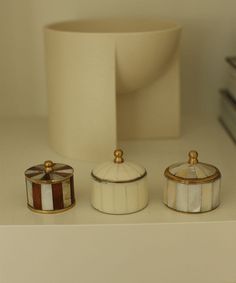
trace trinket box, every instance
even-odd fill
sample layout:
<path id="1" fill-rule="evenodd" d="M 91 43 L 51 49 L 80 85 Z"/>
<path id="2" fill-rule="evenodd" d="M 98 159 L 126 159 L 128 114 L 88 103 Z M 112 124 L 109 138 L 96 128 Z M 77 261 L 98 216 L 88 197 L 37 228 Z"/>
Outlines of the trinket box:
<path id="1" fill-rule="evenodd" d="M 42 164 L 31 167 L 25 171 L 26 186 L 27 200 L 28 207 L 32 210 L 36 212 L 45 213 L 55 213 L 64 211 L 74 206 L 75 202 L 74 191 L 73 168 L 68 165 L 56 163 L 54 163 L 51 161 L 46 161 Z"/>
<path id="2" fill-rule="evenodd" d="M 164 174 L 167 179 L 166 186 L 164 190 L 164 203 L 169 207 L 178 211 L 193 213 L 206 212 L 215 209 L 220 203 L 220 186 L 221 174 L 219 170 L 214 166 L 206 163 L 198 162 L 198 153 L 195 151 L 189 151 L 189 158 L 188 162 L 178 163 L 172 165 L 166 169 Z"/>
<path id="3" fill-rule="evenodd" d="M 123 151 L 119 149 L 114 151 L 114 161 L 104 163 L 100 165 L 92 171 L 93 184 L 91 198 L 91 203 L 93 207 L 102 212 L 112 214 L 127 214 L 136 212 L 146 207 L 148 203 L 147 172 L 143 167 L 130 162 L 124 161 L 123 156 Z"/>

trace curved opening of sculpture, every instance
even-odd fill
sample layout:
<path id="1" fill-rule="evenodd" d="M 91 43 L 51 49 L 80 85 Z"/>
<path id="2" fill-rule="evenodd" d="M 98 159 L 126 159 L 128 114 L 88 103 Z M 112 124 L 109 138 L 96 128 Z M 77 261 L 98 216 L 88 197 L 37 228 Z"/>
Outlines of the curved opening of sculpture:
<path id="1" fill-rule="evenodd" d="M 98 19 L 94 20 L 82 20 L 57 23 L 47 26 L 46 31 L 46 50 L 48 78 L 50 144 L 59 152 L 70 157 L 77 157 L 84 160 L 99 159 L 104 160 L 105 156 L 110 156 L 110 152 L 116 147 L 118 139 L 143 139 L 178 136 L 180 119 L 179 58 L 179 42 L 181 27 L 173 22 L 154 20 L 137 20 Z"/>
<path id="2" fill-rule="evenodd" d="M 105 19 L 91 20 L 82 20 L 62 22 L 49 25 L 48 28 L 53 30 L 69 32 L 93 33 L 135 33 L 139 32 L 162 31 L 171 31 L 179 28 L 179 26 L 175 23 L 167 21 L 151 20 L 139 19 L 135 20 L 119 19 L 113 20 L 115 19 Z"/>

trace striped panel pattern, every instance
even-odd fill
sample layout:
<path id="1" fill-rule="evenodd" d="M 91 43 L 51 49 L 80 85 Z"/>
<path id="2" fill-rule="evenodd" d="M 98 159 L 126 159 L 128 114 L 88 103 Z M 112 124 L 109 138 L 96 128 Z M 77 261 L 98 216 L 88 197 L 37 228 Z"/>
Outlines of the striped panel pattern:
<path id="1" fill-rule="evenodd" d="M 188 185 L 175 182 L 172 180 L 167 179 L 167 185 L 164 190 L 164 203 L 169 207 L 174 209 L 178 211 L 193 213 L 204 212 L 212 210 L 219 206 L 220 202 L 220 179 L 217 180 L 211 183 L 199 184 L 190 184 Z"/>
<path id="2" fill-rule="evenodd" d="M 29 181 L 31 180 L 26 179 L 27 197 L 28 205 L 36 210 L 49 211 L 58 211 L 65 208 L 69 207 L 75 203 L 74 189 L 74 185 L 73 176 L 63 182 L 51 184 L 39 184 Z"/>
<path id="3" fill-rule="evenodd" d="M 51 191 L 52 189 L 52 197 L 53 209 L 56 210 L 63 209 L 64 207 L 63 193 L 62 188 L 62 183 L 55 183 L 57 184 L 52 184 Z"/>
<path id="4" fill-rule="evenodd" d="M 26 181 L 26 186 L 27 200 L 28 204 L 32 207 L 33 207 L 33 195 L 32 186 L 32 182 L 30 182 L 27 178 Z"/>
<path id="5" fill-rule="evenodd" d="M 145 177 L 137 181 L 128 183 L 104 183 L 93 180 L 93 185 L 91 197 L 91 203 L 94 207 L 100 211 L 107 213 L 114 214 L 127 214 L 135 212 L 140 210 L 147 206 L 148 202 L 148 194 L 147 181 L 146 177 Z"/>

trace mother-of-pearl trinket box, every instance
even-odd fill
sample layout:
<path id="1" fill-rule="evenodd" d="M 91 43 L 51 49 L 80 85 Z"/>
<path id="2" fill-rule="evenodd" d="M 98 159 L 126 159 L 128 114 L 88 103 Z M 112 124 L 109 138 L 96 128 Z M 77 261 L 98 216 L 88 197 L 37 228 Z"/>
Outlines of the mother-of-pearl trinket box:
<path id="1" fill-rule="evenodd" d="M 127 214 L 136 212 L 141 210 L 147 206 L 148 202 L 147 172 L 145 168 L 130 162 L 124 161 L 123 156 L 123 151 L 119 149 L 114 151 L 114 161 L 106 162 L 93 169 L 91 173 L 93 181 L 93 184 L 91 196 L 91 203 L 93 207 L 102 212 L 112 214 Z"/>
<path id="2" fill-rule="evenodd" d="M 209 211 L 214 209 L 219 206 L 220 202 L 220 188 L 221 174 L 219 170 L 214 166 L 206 163 L 198 162 L 198 153 L 195 151 L 189 151 L 189 158 L 188 162 L 179 163 L 171 165 L 166 169 L 164 174 L 166 178 L 166 186 L 164 190 L 164 202 L 168 207 L 178 211 L 192 213 L 197 213 Z"/>
<path id="3" fill-rule="evenodd" d="M 71 166 L 64 164 L 54 163 L 51 161 L 45 161 L 44 164 L 41 164 L 31 167 L 25 171 L 27 202 L 28 206 L 31 210 L 35 212 L 46 213 L 54 213 L 61 212 L 67 210 L 75 205 L 74 186 L 73 174 L 74 170 Z"/>

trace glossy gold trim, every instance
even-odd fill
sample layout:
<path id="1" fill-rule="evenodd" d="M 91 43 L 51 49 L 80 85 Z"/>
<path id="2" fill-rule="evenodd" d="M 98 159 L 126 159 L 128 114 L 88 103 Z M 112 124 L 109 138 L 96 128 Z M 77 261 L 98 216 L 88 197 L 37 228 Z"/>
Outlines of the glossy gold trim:
<path id="1" fill-rule="evenodd" d="M 199 164 L 201 164 L 209 166 L 215 169 L 216 170 L 214 174 L 210 176 L 202 178 L 189 178 L 189 179 L 173 175 L 170 171 L 170 167 L 173 167 L 173 165 L 172 165 L 167 168 L 166 169 L 164 173 L 165 177 L 171 180 L 184 184 L 201 184 L 213 182 L 220 178 L 221 178 L 221 174 L 218 168 L 212 165 L 204 163 L 199 162 Z"/>
<path id="2" fill-rule="evenodd" d="M 44 162 L 44 169 L 46 173 L 49 173 L 53 171 L 54 163 L 50 160 L 48 160 Z"/>
<path id="3" fill-rule="evenodd" d="M 33 183 L 40 184 L 52 184 L 59 183 L 63 183 L 69 179 L 73 176 L 73 173 L 68 176 L 63 178 L 64 179 L 58 180 L 33 180 L 25 175 L 25 178 L 31 182 Z"/>
<path id="4" fill-rule="evenodd" d="M 75 201 L 74 203 L 67 207 L 59 210 L 41 210 L 35 209 L 31 206 L 28 203 L 27 205 L 30 210 L 36 213 L 43 214 L 55 214 L 64 212 L 74 207 L 76 203 Z"/>
<path id="5" fill-rule="evenodd" d="M 96 181 L 98 182 L 105 183 L 118 183 L 116 184 L 122 183 L 120 184 L 125 183 L 129 183 L 137 181 L 143 178 L 147 175 L 147 171 L 145 169 L 145 172 L 140 176 L 134 179 L 126 180 L 118 181 L 114 181 L 106 179 L 102 179 L 98 177 L 95 175 L 94 174 L 92 170 L 91 174 L 92 178 Z"/>
<path id="6" fill-rule="evenodd" d="M 199 163 L 198 162 L 198 152 L 194 150 L 191 150 L 188 155 L 189 155 L 189 158 L 188 163 L 192 165 Z"/>
<path id="7" fill-rule="evenodd" d="M 123 151 L 120 149 L 116 149 L 114 152 L 114 163 L 120 164 L 124 162 L 123 155 Z"/>

